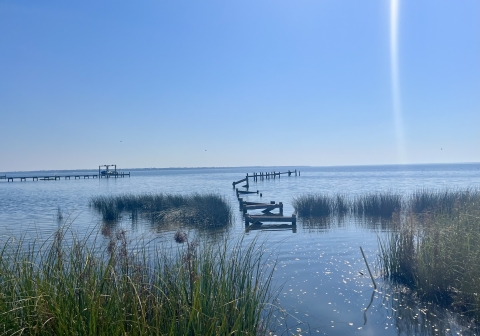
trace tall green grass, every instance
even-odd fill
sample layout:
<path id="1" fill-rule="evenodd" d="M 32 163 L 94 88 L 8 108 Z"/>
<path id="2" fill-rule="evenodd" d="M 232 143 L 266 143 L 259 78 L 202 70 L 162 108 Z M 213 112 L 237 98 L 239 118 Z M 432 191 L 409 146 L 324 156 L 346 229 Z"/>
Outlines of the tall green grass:
<path id="1" fill-rule="evenodd" d="M 455 212 L 458 208 L 471 203 L 480 201 L 480 189 L 475 189 L 459 190 L 453 189 L 435 190 L 423 189 L 419 189 L 406 196 L 398 192 L 389 191 L 368 193 L 354 197 L 350 197 L 344 194 L 331 195 L 317 194 L 305 194 L 293 199 L 293 205 L 295 209 L 300 217 L 316 217 L 336 215 L 344 215 L 350 213 L 357 215 L 375 216 L 382 217 L 391 217 L 396 213 L 442 213 L 447 214 Z"/>
<path id="2" fill-rule="evenodd" d="M 480 318 L 480 201 L 471 198 L 470 201 L 456 206 L 447 213 L 443 212 L 444 208 L 437 208 L 438 212 L 431 213 L 427 216 L 410 214 L 400 230 L 392 234 L 388 240 L 380 242 L 380 261 L 386 277 L 410 287 L 423 299 L 440 303 L 457 309 L 476 318 Z"/>
<path id="3" fill-rule="evenodd" d="M 369 216 L 375 216 L 390 217 L 396 212 L 400 212 L 402 205 L 402 196 L 397 193 L 386 191 L 388 192 L 382 192 L 370 193 L 365 195 L 357 196 L 353 202 L 353 211 L 357 214 L 363 214 Z"/>
<path id="4" fill-rule="evenodd" d="M 293 205 L 297 214 L 301 217 L 320 217 L 334 215 L 343 215 L 349 212 L 350 208 L 350 201 L 346 195 L 342 194 L 338 194 L 334 196 L 315 194 L 304 194 L 293 199 Z"/>
<path id="5" fill-rule="evenodd" d="M 263 247 L 255 241 L 246 246 L 241 240 L 231 245 L 226 240 L 221 244 L 213 245 L 192 243 L 185 234 L 179 233 L 175 238 L 180 243 L 178 253 L 170 254 L 163 250 L 149 251 L 146 244 L 141 244 L 134 249 L 134 254 L 128 247 L 126 234 L 123 230 L 112 234 L 110 244 L 91 243 L 91 237 L 80 239 L 74 235 L 65 239 L 66 231 L 59 231 L 51 241 L 47 243 L 7 240 L 0 249 L 0 335 L 190 335 L 265 334 L 270 323 L 272 294 L 271 283 L 273 268 L 263 263 Z"/>
<path id="6" fill-rule="evenodd" d="M 476 189 L 458 190 L 448 190 L 450 189 L 439 190 L 419 189 L 411 194 L 408 201 L 410 211 L 414 213 L 423 213 L 427 212 L 444 213 L 450 213 L 457 208 L 476 201 L 480 201 L 480 190 Z"/>
<path id="7" fill-rule="evenodd" d="M 231 223 L 232 217 L 232 211 L 231 207 L 223 197 L 215 194 L 192 194 L 188 195 L 172 194 L 165 194 L 161 193 L 157 194 L 146 193 L 144 194 L 127 194 L 100 196 L 93 197 L 90 201 L 90 205 L 100 213 L 105 221 L 115 221 L 119 219 L 123 213 L 127 213 L 133 218 L 137 218 L 139 214 L 145 216 L 151 220 L 157 222 L 165 221 L 172 222 L 181 222 L 184 224 L 216 226 L 224 226 Z"/>

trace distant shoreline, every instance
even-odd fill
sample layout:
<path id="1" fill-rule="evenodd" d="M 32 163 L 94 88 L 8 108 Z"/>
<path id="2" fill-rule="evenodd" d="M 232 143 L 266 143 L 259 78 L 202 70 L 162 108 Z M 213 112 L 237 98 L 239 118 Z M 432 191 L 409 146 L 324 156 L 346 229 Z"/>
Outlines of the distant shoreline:
<path id="1" fill-rule="evenodd" d="M 157 170 L 183 170 L 206 169 L 255 169 L 278 168 L 319 168 L 349 168 L 360 167 L 364 168 L 371 167 L 401 167 L 424 166 L 436 166 L 459 165 L 480 165 L 480 162 L 457 162 L 455 163 L 423 163 L 401 164 L 377 164 L 355 165 L 327 165 L 323 166 L 307 165 L 283 165 L 261 166 L 234 166 L 212 167 L 164 167 L 136 168 L 118 168 L 119 171 L 127 171 L 131 170 L 134 171 Z M 86 171 L 98 171 L 98 168 L 79 168 L 77 169 L 64 169 L 32 170 L 0 171 L 0 175 L 14 173 L 50 172 L 63 172 Z"/>

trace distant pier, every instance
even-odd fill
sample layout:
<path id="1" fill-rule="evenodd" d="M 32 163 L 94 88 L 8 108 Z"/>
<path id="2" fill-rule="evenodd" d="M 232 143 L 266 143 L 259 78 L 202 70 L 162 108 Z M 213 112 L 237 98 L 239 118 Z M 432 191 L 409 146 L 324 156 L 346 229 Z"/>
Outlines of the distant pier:
<path id="1" fill-rule="evenodd" d="M 70 174 L 60 175 L 56 174 L 52 175 L 18 176 L 14 176 L 0 175 L 0 180 L 4 179 L 8 182 L 14 182 L 14 180 L 18 180 L 22 182 L 27 181 L 27 179 L 31 179 L 33 181 L 54 181 L 62 179 L 69 180 L 73 177 L 75 179 L 105 178 L 119 178 L 130 177 L 130 172 L 120 172 L 116 170 L 116 165 L 104 165 L 99 167 L 99 174 Z M 106 167 L 106 170 L 100 171 L 101 167 Z M 114 167 L 114 170 L 109 170 L 109 167 Z"/>
<path id="2" fill-rule="evenodd" d="M 50 181 L 59 180 L 63 178 L 66 180 L 71 178 L 78 179 L 102 178 L 116 178 L 130 177 L 130 172 L 126 173 L 124 172 L 120 172 L 115 175 L 106 175 L 106 176 L 95 174 L 84 174 L 62 175 L 49 175 L 27 176 L 9 176 L 1 177 L 0 179 L 4 179 L 8 182 L 14 182 L 14 180 L 27 181 L 27 179 L 31 179 L 33 181 L 37 181 L 41 180 L 46 181 Z"/>

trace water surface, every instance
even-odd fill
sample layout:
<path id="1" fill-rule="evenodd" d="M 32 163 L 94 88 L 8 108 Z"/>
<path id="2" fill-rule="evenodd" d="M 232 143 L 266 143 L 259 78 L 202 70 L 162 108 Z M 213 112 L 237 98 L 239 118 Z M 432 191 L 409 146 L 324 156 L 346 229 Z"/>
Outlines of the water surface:
<path id="1" fill-rule="evenodd" d="M 279 305 L 284 311 L 276 315 L 280 327 L 276 333 L 343 335 L 350 334 L 367 335 L 427 335 L 476 334 L 475 327 L 459 315 L 431 305 L 418 304 L 406 290 L 383 281 L 375 262 L 378 251 L 378 241 L 390 233 L 389 220 L 346 217 L 304 222 L 298 221 L 296 229 L 251 231 L 246 233 L 232 183 L 245 177 L 246 173 L 274 171 L 300 170 L 301 175 L 250 182 L 250 190 L 259 190 L 263 196 L 255 195 L 244 196 L 245 200 L 283 202 L 285 215 L 293 214 L 292 199 L 305 193 L 316 193 L 360 195 L 368 192 L 389 190 L 407 193 L 419 188 L 439 189 L 446 188 L 480 188 L 480 164 L 451 164 L 441 165 L 330 167 L 261 167 L 176 169 L 131 169 L 131 177 L 124 178 L 13 182 L 0 181 L 0 235 L 5 239 L 10 236 L 47 237 L 67 221 L 72 229 L 81 233 L 93 230 L 102 226 L 101 217 L 88 206 L 91 196 L 109 194 L 157 192 L 187 194 L 193 192 L 203 193 L 214 192 L 223 196 L 231 203 L 235 213 L 235 221 L 226 233 L 233 238 L 245 235 L 247 241 L 259 235 L 270 255 L 270 264 L 276 263 L 275 284 L 279 289 Z M 126 215 L 117 225 L 125 229 L 131 237 L 146 237 L 170 241 L 176 228 L 157 226 L 142 220 L 134 221 Z M 374 290 L 359 249 L 360 245 L 364 249 L 379 286 L 378 292 Z M 92 171 L 56 171 L 47 174 L 96 173 Z M 6 172 L 7 176 L 35 176 L 38 172 L 15 173 Z M 63 218 L 58 220 L 59 210 Z"/>

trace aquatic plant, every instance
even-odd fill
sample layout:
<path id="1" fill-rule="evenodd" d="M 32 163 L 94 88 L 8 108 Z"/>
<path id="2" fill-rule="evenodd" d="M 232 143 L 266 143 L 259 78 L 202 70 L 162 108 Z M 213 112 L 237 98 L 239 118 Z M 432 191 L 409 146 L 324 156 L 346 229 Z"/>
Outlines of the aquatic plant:
<path id="1" fill-rule="evenodd" d="M 111 232 L 109 244 L 103 245 L 91 236 L 80 239 L 73 233 L 67 238 L 69 231 L 59 230 L 49 242 L 6 240 L 0 250 L 0 334 L 12 335 L 189 335 L 266 334 L 271 321 L 273 293 L 271 286 L 272 273 L 275 265 L 267 265 L 263 260 L 263 246 L 255 241 L 247 245 L 240 240 L 232 244 L 225 239 L 222 243 L 214 245 L 189 241 L 188 235 L 179 232 L 178 250 L 152 249 L 140 241 L 132 250 L 125 231 Z"/>
<path id="2" fill-rule="evenodd" d="M 443 304 L 459 310 L 478 319 L 480 314 L 480 204 L 477 199 L 471 198 L 468 202 L 458 205 L 448 213 L 438 212 L 420 216 L 411 213 L 398 232 L 392 233 L 389 239 L 385 241 L 380 241 L 380 262 L 386 277 L 409 287 L 415 291 L 422 299 Z"/>
<path id="3" fill-rule="evenodd" d="M 480 201 L 480 191 L 477 189 L 457 190 L 453 189 L 436 190 L 420 189 L 411 194 L 408 200 L 409 210 L 414 213 L 436 212 L 437 213 L 451 213 L 455 208 L 475 201 L 475 200 Z"/>
<path id="4" fill-rule="evenodd" d="M 187 195 L 158 193 L 160 194 L 144 193 L 146 194 L 133 194 L 105 195 L 93 197 L 90 201 L 90 205 L 102 214 L 104 221 L 115 221 L 119 219 L 122 213 L 126 212 L 130 214 L 132 218 L 136 218 L 140 213 L 155 222 L 182 222 L 183 224 L 217 226 L 224 226 L 231 223 L 232 217 L 232 212 L 231 207 L 222 196 L 214 194 L 193 194 Z"/>
<path id="5" fill-rule="evenodd" d="M 351 203 L 351 199 L 345 194 L 338 194 L 334 196 L 334 200 L 331 204 L 333 205 L 333 212 L 339 215 L 345 215 L 351 211 L 351 207 L 352 207 Z"/>
<path id="6" fill-rule="evenodd" d="M 313 217 L 328 216 L 332 214 L 334 209 L 333 203 L 333 199 L 327 195 L 315 194 L 304 194 L 293 199 L 293 205 L 298 216 L 303 217 Z"/>
<path id="7" fill-rule="evenodd" d="M 401 211 L 402 201 L 402 197 L 400 194 L 388 191 L 382 192 L 370 193 L 365 195 L 357 196 L 353 203 L 353 209 L 354 213 L 358 214 L 362 214 L 369 216 L 376 216 L 391 217 L 393 213 Z"/>

